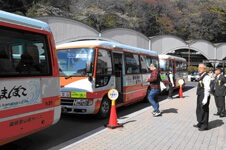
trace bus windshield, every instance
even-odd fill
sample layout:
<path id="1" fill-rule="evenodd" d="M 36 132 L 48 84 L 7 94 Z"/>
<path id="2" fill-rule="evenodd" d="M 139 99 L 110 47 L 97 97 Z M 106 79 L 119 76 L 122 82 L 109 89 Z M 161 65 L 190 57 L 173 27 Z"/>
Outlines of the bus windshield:
<path id="1" fill-rule="evenodd" d="M 68 77 L 73 76 L 87 76 L 86 70 L 86 66 L 87 62 L 91 62 L 93 65 L 94 55 L 94 50 L 96 49 L 90 48 L 73 48 L 71 49 L 65 49 L 59 50 L 57 51 L 59 67 L 60 71 L 60 76 Z"/>
<path id="2" fill-rule="evenodd" d="M 161 59 L 159 60 L 161 71 L 167 71 L 167 60 L 163 60 Z"/>

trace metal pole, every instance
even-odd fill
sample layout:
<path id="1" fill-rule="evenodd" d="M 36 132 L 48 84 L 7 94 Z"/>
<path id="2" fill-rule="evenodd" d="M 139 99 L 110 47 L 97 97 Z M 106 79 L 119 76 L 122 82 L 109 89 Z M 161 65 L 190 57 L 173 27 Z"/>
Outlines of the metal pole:
<path id="1" fill-rule="evenodd" d="M 223 76 L 225 74 L 224 70 L 225 66 L 225 61 L 223 61 Z"/>
<path id="2" fill-rule="evenodd" d="M 188 43 L 188 68 L 190 65 L 190 45 Z"/>

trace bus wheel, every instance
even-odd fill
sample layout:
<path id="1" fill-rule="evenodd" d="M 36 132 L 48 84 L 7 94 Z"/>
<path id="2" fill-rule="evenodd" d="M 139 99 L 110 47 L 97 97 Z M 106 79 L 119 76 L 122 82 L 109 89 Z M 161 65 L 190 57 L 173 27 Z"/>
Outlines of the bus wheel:
<path id="1" fill-rule="evenodd" d="M 107 118 L 108 117 L 110 113 L 111 103 L 109 99 L 105 97 L 104 99 L 103 97 L 101 104 L 100 109 L 97 115 L 97 117 L 103 119 L 103 118 Z"/>

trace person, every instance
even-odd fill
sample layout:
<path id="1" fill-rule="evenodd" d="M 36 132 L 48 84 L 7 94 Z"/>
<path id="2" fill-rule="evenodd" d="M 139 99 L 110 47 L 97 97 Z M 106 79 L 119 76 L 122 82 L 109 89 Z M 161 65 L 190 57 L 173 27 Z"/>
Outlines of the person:
<path id="1" fill-rule="evenodd" d="M 173 99 L 172 94 L 173 94 L 174 86 L 174 79 L 172 70 L 170 69 L 167 75 L 169 83 L 169 88 L 168 95 L 168 99 Z"/>
<path id="2" fill-rule="evenodd" d="M 221 74 L 222 72 L 220 68 L 217 68 L 215 71 L 215 79 L 211 85 L 212 85 L 211 88 L 211 93 L 213 94 L 215 101 L 215 102 L 217 109 L 217 113 L 213 114 L 215 115 L 219 115 L 220 117 L 224 117 L 225 105 L 225 93 L 226 95 L 225 90 L 226 90 L 225 86 L 226 82 L 226 78 Z"/>
<path id="3" fill-rule="evenodd" d="M 198 123 L 194 125 L 193 126 L 198 128 L 200 132 L 201 131 L 208 130 L 209 113 L 209 109 L 210 93 L 209 95 L 210 87 L 210 78 L 208 74 L 206 72 L 206 68 L 205 64 L 200 63 L 198 67 L 198 71 L 200 75 L 200 78 L 197 87 L 197 93 L 196 91 L 197 96 L 197 100 L 196 115 Z"/>
<path id="4" fill-rule="evenodd" d="M 209 70 L 208 76 L 209 74 L 210 78 L 211 81 L 215 79 L 215 75 L 212 70 Z"/>
<path id="5" fill-rule="evenodd" d="M 158 70 L 155 66 L 154 64 L 150 64 L 150 67 L 149 67 L 151 71 L 150 77 L 146 80 L 146 82 L 150 82 L 150 90 L 148 94 L 148 97 L 147 97 L 153 108 L 154 109 L 153 114 L 154 117 L 161 116 L 161 113 L 159 109 L 158 95 L 160 92 L 160 75 Z"/>
<path id="6" fill-rule="evenodd" d="M 20 72 L 20 73 L 23 72 L 29 72 L 29 73 L 35 69 L 32 67 L 34 60 L 33 62 L 33 58 L 29 53 L 25 52 L 21 55 L 21 59 L 18 64 L 16 68 L 16 70 Z"/>

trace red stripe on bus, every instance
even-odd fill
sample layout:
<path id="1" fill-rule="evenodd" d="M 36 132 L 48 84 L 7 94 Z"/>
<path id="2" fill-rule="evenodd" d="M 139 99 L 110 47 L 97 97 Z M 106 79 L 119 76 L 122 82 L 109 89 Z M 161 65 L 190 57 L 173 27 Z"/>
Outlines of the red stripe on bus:
<path id="1" fill-rule="evenodd" d="M 6 110 L 1 110 L 0 113 L 0 118 L 3 118 L 13 116 L 20 114 L 28 113 L 29 112 L 33 112 L 35 111 L 44 109 L 52 107 L 58 106 L 61 104 L 58 101 L 60 100 L 60 96 L 56 96 L 52 97 L 44 98 L 42 100 L 42 103 L 38 104 L 28 105 L 30 106 L 25 106 L 14 108 L 13 108 Z"/>
<path id="2" fill-rule="evenodd" d="M 50 111 L 44 112 L 36 114 L 18 118 L 1 122 L 0 127 L 0 145 L 7 143 L 11 141 L 15 140 L 32 133 L 48 127 L 51 125 L 52 125 L 54 117 L 54 111 L 52 110 Z"/>
<path id="3" fill-rule="evenodd" d="M 124 97 L 124 101 L 125 103 L 134 101 L 143 99 L 146 95 L 147 91 L 147 89 L 142 89 L 144 90 L 134 91 L 130 93 L 125 94 Z"/>

